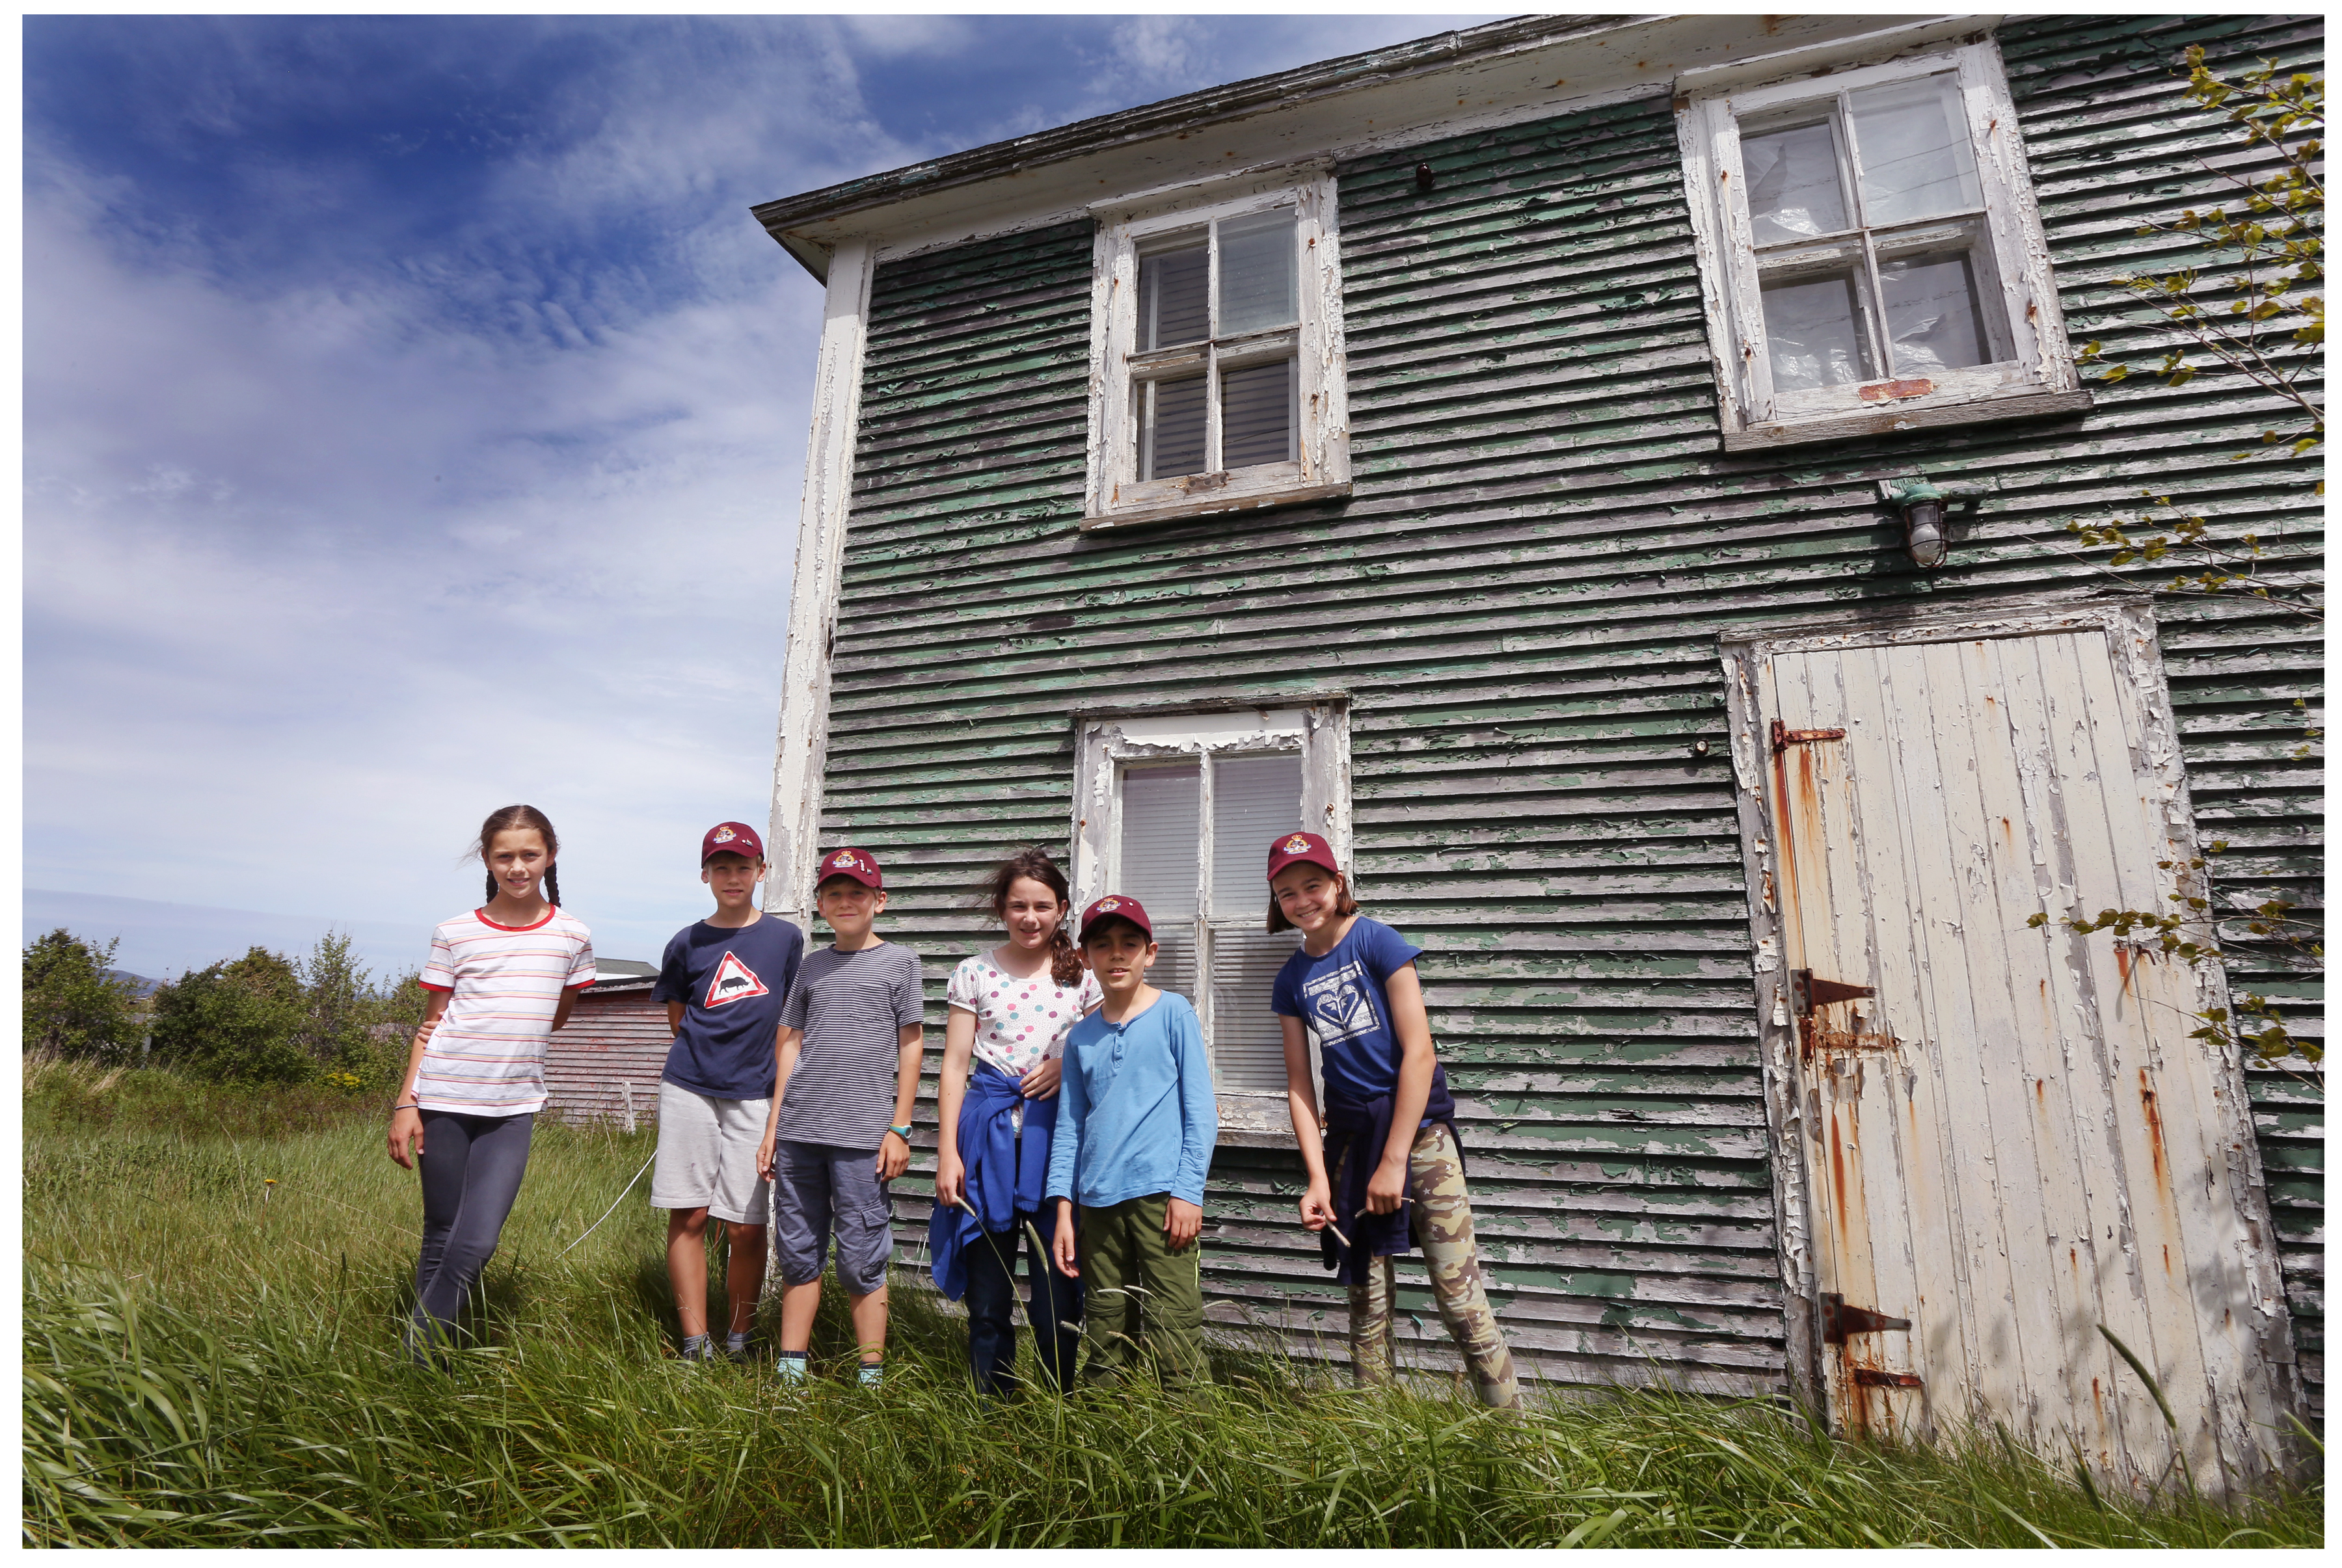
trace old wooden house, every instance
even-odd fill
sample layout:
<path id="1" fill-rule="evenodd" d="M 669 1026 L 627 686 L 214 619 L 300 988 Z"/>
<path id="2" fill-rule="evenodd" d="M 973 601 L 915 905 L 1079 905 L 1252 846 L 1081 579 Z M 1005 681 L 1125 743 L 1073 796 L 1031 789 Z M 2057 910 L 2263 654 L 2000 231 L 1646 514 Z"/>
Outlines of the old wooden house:
<path id="1" fill-rule="evenodd" d="M 822 847 L 866 845 L 888 868 L 888 933 L 922 952 L 937 1031 L 944 977 L 992 934 L 974 887 L 1006 849 L 1036 842 L 1070 859 L 1077 895 L 1137 894 L 1166 926 L 1163 983 L 1193 997 L 1206 1024 L 1222 1107 L 1204 1264 L 1213 1322 L 1338 1356 L 1342 1303 L 1291 1209 L 1299 1184 L 1266 986 L 1292 939 L 1263 933 L 1266 842 L 1306 824 L 1343 849 L 1366 906 L 1413 939 L 1471 1161 L 1481 1245 L 1515 1353 L 1536 1377 L 1807 1395 L 1844 1427 L 1940 1432 L 1982 1418 L 2136 1481 L 2170 1464 L 2162 1418 L 2099 1324 L 2155 1369 L 2199 1477 L 2250 1473 L 2318 1396 L 2319 1144 L 2303 1067 L 2246 1064 L 2188 1037 L 2225 985 L 2280 982 L 2247 946 L 2226 978 L 2056 924 L 2105 907 L 2161 907 L 2210 840 L 2214 899 L 2316 898 L 2318 791 L 2291 701 L 2318 695 L 2316 628 L 2253 602 L 2141 594 L 2063 531 L 2155 492 L 2273 544 L 2277 570 L 2318 564 L 2313 462 L 2228 457 L 2257 444 L 2270 409 L 2236 377 L 2085 382 L 2075 345 L 2137 354 L 2162 342 L 2115 278 L 2187 257 L 2137 225 L 2204 202 L 2247 155 L 2177 93 L 2191 43 L 2223 68 L 2318 58 L 2314 18 L 1748 16 L 1519 19 L 1236 84 L 770 203 L 756 216 L 827 291 L 788 636 L 773 821 L 773 906 L 808 924 L 806 874 Z M 1446 1342 L 1419 1296 L 1419 1363 L 1443 1365 Z M 926 1195 L 909 1180 L 898 1212 L 912 1262 Z"/>

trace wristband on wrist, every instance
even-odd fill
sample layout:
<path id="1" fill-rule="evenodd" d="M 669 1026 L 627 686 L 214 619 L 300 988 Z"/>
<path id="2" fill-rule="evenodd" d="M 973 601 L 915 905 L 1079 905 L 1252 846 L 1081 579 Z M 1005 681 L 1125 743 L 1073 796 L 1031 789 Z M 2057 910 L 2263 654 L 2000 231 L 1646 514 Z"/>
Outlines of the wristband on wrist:
<path id="1" fill-rule="evenodd" d="M 890 1125 L 887 1131 L 900 1137 L 907 1144 L 912 1131 L 911 1127 L 907 1125 Z"/>

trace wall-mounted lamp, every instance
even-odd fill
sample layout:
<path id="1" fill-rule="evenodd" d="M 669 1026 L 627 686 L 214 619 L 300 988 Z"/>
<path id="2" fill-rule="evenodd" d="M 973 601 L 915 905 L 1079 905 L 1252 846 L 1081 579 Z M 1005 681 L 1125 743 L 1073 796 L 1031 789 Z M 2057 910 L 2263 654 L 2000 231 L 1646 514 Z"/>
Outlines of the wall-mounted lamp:
<path id="1" fill-rule="evenodd" d="M 1916 564 L 1927 570 L 1940 566 L 1948 556 L 1948 541 L 1945 527 L 1946 502 L 1957 499 L 1976 500 L 1987 493 L 1987 485 L 1967 483 L 1936 484 L 1924 477 L 1882 480 L 1877 482 L 1882 501 L 1901 510 L 1907 534 L 1907 551 Z"/>

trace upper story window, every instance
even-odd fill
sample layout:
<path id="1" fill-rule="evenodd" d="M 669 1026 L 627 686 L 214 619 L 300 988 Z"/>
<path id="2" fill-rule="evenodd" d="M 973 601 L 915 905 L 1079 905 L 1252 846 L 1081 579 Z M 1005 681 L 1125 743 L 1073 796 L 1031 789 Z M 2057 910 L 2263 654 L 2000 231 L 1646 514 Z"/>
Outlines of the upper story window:
<path id="1" fill-rule="evenodd" d="M 1096 254 L 1090 459 L 1086 528 L 1326 498 L 1346 492 L 1348 474 L 1333 182 L 1329 172 L 1316 169 L 1228 183 L 1137 207 L 1103 210 Z"/>
<path id="2" fill-rule="evenodd" d="M 1089 720 L 1082 725 L 1077 741 L 1075 891 L 1077 907 L 1112 890 L 1136 898 L 1148 913 L 1160 950 L 1149 983 L 1189 998 L 1201 1018 L 1224 1124 L 1261 1132 L 1288 1128 L 1281 1028 L 1270 1007 L 1274 978 L 1299 941 L 1296 933 L 1266 933 L 1269 901 L 1265 874 L 1269 844 L 1299 827 L 1313 827 L 1346 854 L 1347 841 L 1346 724 L 1343 709 L 1329 706 Z"/>
<path id="3" fill-rule="evenodd" d="M 1987 42 L 1767 85 L 1695 91 L 1680 101 L 1680 125 L 1711 337 L 1722 384 L 1726 447 L 1767 445 L 2087 406 L 2067 350 L 2043 235 L 1997 49 Z"/>

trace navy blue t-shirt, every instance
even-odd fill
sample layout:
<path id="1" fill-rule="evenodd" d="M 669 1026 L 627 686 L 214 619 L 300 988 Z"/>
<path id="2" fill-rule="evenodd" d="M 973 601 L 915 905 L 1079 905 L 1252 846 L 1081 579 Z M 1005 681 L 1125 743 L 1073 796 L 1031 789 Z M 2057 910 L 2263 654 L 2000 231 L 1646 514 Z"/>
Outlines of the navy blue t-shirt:
<path id="1" fill-rule="evenodd" d="M 1290 955 L 1274 983 L 1272 1007 L 1276 1014 L 1299 1018 L 1318 1042 L 1326 1090 L 1368 1102 L 1394 1091 L 1403 1054 L 1391 1022 L 1386 984 L 1389 976 L 1414 960 L 1421 952 L 1386 924 L 1361 915 L 1331 951 L 1317 958 L 1298 948 Z"/>
<path id="2" fill-rule="evenodd" d="M 768 1099 L 773 1090 L 776 1037 L 782 1009 L 804 957 L 805 937 L 796 925 L 766 914 L 746 927 L 727 928 L 699 922 L 678 933 L 666 946 L 653 1000 L 686 1004 L 683 1024 L 666 1063 L 662 1078 L 691 1092 L 723 1099 Z"/>

